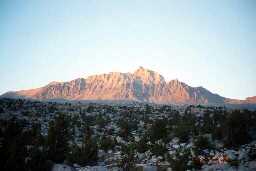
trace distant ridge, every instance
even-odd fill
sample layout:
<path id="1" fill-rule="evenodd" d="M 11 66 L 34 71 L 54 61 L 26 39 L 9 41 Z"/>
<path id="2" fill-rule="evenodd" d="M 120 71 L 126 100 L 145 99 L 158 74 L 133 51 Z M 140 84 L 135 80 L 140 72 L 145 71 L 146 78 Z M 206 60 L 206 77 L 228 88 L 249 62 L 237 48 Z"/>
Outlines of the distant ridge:
<path id="1" fill-rule="evenodd" d="M 192 87 L 178 80 L 173 80 L 166 82 L 163 76 L 154 71 L 140 67 L 135 72 L 131 73 L 127 73 L 111 72 L 107 74 L 95 75 L 84 78 L 80 78 L 67 82 L 54 82 L 54 81 L 43 87 L 34 89 L 17 91 L 15 92 L 7 92 L 0 97 L 13 98 L 23 98 L 45 100 L 55 99 L 74 100 L 90 100 L 95 101 L 99 100 L 120 101 L 132 101 L 167 104 L 240 104 L 256 104 L 256 97 L 250 97 L 244 100 L 229 99 L 213 93 L 202 87 Z"/>

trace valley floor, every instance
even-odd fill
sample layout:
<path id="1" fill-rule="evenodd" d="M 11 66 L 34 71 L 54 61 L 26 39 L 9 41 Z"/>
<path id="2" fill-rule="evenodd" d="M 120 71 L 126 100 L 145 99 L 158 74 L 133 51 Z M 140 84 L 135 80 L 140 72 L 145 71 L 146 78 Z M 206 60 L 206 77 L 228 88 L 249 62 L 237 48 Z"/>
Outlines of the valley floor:
<path id="1" fill-rule="evenodd" d="M 0 99 L 0 140 L 1 164 L 4 170 L 30 170 L 43 171 L 47 170 L 58 171 L 76 171 L 133 170 L 182 171 L 187 170 L 194 171 L 201 170 L 205 171 L 230 170 L 256 171 L 256 111 L 242 110 L 232 110 L 224 107 L 194 106 L 172 106 L 148 104 L 134 104 L 126 105 L 110 104 L 106 105 L 100 104 L 60 103 L 31 101 L 23 100 Z"/>

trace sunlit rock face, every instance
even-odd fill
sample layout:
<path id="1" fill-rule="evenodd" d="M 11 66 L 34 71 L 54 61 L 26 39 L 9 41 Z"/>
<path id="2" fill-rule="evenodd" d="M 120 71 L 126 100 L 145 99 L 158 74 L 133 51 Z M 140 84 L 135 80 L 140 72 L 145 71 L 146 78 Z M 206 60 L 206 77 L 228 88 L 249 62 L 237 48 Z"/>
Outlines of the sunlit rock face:
<path id="1" fill-rule="evenodd" d="M 112 72 L 107 74 L 95 75 L 84 78 L 80 78 L 67 82 L 53 82 L 43 87 L 35 89 L 12 92 L 5 93 L 2 97 L 6 97 L 13 98 L 17 97 L 39 99 L 57 99 L 80 100 L 117 100 L 138 101 L 142 102 L 165 103 L 188 104 L 208 104 L 212 103 L 216 104 L 220 103 L 224 103 L 225 98 L 211 92 L 201 87 L 191 87 L 184 83 L 177 80 L 173 80 L 166 82 L 163 76 L 151 70 L 140 67 L 132 73 L 126 73 Z"/>
<path id="2" fill-rule="evenodd" d="M 254 96 L 246 98 L 246 101 L 249 103 L 254 103 L 252 104 L 256 103 L 256 96 Z"/>

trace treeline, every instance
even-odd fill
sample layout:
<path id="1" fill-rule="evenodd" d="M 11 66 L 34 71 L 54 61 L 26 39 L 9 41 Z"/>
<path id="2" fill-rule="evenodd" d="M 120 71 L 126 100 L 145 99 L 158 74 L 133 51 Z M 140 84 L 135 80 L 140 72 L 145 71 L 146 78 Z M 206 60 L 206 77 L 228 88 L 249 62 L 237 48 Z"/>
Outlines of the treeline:
<path id="1" fill-rule="evenodd" d="M 154 109 L 150 106 L 147 106 L 145 111 L 136 111 L 128 110 L 117 118 L 112 118 L 102 115 L 83 115 L 82 120 L 63 113 L 57 113 L 54 119 L 49 121 L 48 132 L 46 136 L 42 135 L 41 124 L 30 124 L 25 121 L 19 120 L 14 118 L 10 120 L 0 120 L 0 158 L 1 170 L 41 171 L 50 170 L 53 164 L 65 162 L 68 164 L 76 163 L 82 166 L 89 165 L 95 165 L 98 161 L 98 154 L 99 150 L 107 151 L 112 150 L 120 150 L 122 157 L 119 166 L 125 168 L 132 168 L 138 160 L 135 156 L 136 153 L 145 153 L 149 151 L 156 156 L 162 156 L 162 159 L 170 162 L 174 170 L 182 170 L 191 169 L 186 165 L 191 159 L 193 162 L 189 167 L 196 168 L 200 168 L 200 164 L 191 157 L 191 152 L 185 149 L 178 152 L 177 157 L 173 158 L 168 152 L 167 146 L 174 138 L 178 139 L 178 143 L 192 143 L 195 155 L 200 155 L 204 149 L 218 149 L 217 142 L 228 148 L 237 148 L 256 139 L 256 112 L 245 110 L 234 110 L 230 111 L 216 108 L 216 109 L 206 110 L 201 114 L 194 113 L 189 106 L 183 115 L 174 110 L 170 110 L 165 107 L 158 109 Z M 116 123 L 119 129 L 115 130 L 107 130 L 106 127 L 110 122 Z M 77 143 L 77 136 L 75 132 L 77 127 L 81 128 L 81 140 Z M 166 116 L 154 117 L 154 113 L 166 113 Z M 88 113 L 93 112 L 96 107 L 88 107 Z M 119 142 L 116 137 L 121 137 L 123 141 Z M 134 132 L 139 139 L 136 141 Z M 98 132 L 103 133 L 98 136 Z"/>
<path id="2" fill-rule="evenodd" d="M 45 171 L 50 170 L 54 163 L 61 163 L 66 162 L 67 164 L 72 163 L 77 163 L 83 165 L 94 165 L 97 161 L 97 142 L 94 141 L 91 136 L 91 132 L 89 127 L 86 127 L 83 137 L 83 141 L 81 146 L 72 143 L 72 136 L 70 126 L 70 121 L 68 117 L 62 114 L 58 114 L 54 121 L 50 121 L 49 125 L 48 134 L 47 136 L 42 136 L 39 124 L 32 125 L 31 129 L 26 126 L 29 124 L 24 121 L 18 120 L 14 118 L 8 121 L 2 120 L 0 122 L 1 127 L 0 132 L 0 163 L 2 170 L 11 171 L 9 170 L 40 171 Z"/>
<path id="3" fill-rule="evenodd" d="M 256 140 L 256 112 L 247 110 L 235 110 L 229 111 L 217 108 L 213 110 L 206 110 L 203 114 L 199 116 L 195 113 L 191 112 L 191 108 L 188 108 L 183 116 L 178 112 L 172 111 L 169 117 L 158 119 L 151 119 L 147 116 L 141 115 L 146 124 L 144 133 L 140 135 L 140 140 L 137 142 L 134 141 L 125 146 L 122 150 L 126 161 L 130 166 L 134 163 L 136 163 L 136 158 L 133 157 L 136 152 L 143 153 L 148 151 L 152 152 L 152 155 L 159 156 L 163 156 L 163 158 L 171 163 L 172 168 L 175 170 L 200 169 L 203 164 L 197 161 L 195 156 L 203 155 L 205 150 L 217 150 L 220 148 L 233 149 L 237 149 L 243 145 L 249 143 L 254 140 Z M 123 120 L 127 121 L 120 124 L 121 130 L 125 130 L 121 136 L 127 139 L 132 138 L 131 133 L 134 129 L 134 125 L 137 125 L 138 120 L 133 120 L 131 116 L 127 115 Z M 181 148 L 175 152 L 172 156 L 168 154 L 167 144 L 176 138 L 178 142 L 177 144 L 192 144 L 192 147 L 189 149 Z M 256 160 L 256 151 L 250 155 L 251 160 Z M 195 155 L 191 155 L 191 148 Z M 193 162 L 188 166 L 189 161 Z"/>

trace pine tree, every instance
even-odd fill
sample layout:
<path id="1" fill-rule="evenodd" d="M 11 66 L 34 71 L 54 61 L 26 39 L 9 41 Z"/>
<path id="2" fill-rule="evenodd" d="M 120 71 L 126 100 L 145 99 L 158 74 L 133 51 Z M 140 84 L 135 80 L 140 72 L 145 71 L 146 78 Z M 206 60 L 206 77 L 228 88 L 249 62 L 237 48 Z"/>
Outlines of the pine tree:
<path id="1" fill-rule="evenodd" d="M 67 119 L 66 119 L 64 115 L 60 114 L 60 115 L 56 117 L 54 122 L 50 122 L 49 126 L 48 135 L 49 158 L 56 162 L 60 162 L 64 161 L 69 151 L 69 147 L 68 142 L 70 138 L 69 127 L 69 123 Z"/>
<path id="2" fill-rule="evenodd" d="M 86 165 L 95 164 L 93 163 L 97 162 L 97 154 L 98 148 L 97 150 L 97 145 L 93 140 L 91 135 L 91 131 L 89 127 L 87 127 L 85 133 L 83 142 L 81 150 L 81 157 L 80 164 L 84 165 L 84 164 Z"/>

